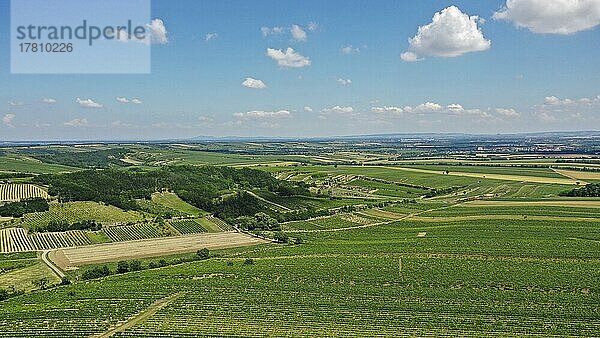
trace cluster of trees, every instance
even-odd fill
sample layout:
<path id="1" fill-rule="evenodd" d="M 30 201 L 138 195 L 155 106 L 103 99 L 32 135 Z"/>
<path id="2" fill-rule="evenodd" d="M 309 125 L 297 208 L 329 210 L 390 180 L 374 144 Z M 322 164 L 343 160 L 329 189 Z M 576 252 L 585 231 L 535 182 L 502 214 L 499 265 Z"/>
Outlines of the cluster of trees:
<path id="1" fill-rule="evenodd" d="M 47 225 L 38 227 L 31 230 L 38 232 L 60 232 L 72 230 L 84 230 L 97 231 L 101 229 L 102 225 L 92 220 L 85 220 L 73 223 L 63 220 L 51 220 Z"/>
<path id="2" fill-rule="evenodd" d="M 585 186 L 580 188 L 579 188 L 566 192 L 560 194 L 561 196 L 574 197 L 600 197 L 600 184 L 589 184 Z"/>
<path id="3" fill-rule="evenodd" d="M 21 295 L 25 292 L 18 290 L 14 289 L 10 291 L 5 289 L 0 289 L 0 301 L 1 301 L 20 295 Z"/>
<path id="4" fill-rule="evenodd" d="M 308 188 L 302 183 L 294 183 L 275 179 L 269 173 L 249 168 L 237 169 L 228 167 L 196 166 L 173 166 L 151 171 L 138 172 L 114 169 L 100 170 L 90 170 L 64 174 L 43 175 L 33 178 L 36 183 L 49 186 L 49 194 L 58 197 L 61 202 L 76 201 L 91 201 L 102 202 L 128 210 L 140 209 L 135 199 L 150 199 L 153 192 L 165 190 L 173 191 L 185 201 L 204 210 L 212 212 L 225 219 L 229 219 L 244 215 L 253 215 L 266 209 L 253 197 L 242 191 L 257 188 L 283 195 L 310 195 Z M 220 198 L 222 191 L 241 191 L 227 198 Z"/>
<path id="5" fill-rule="evenodd" d="M 131 166 L 122 160 L 129 151 L 127 149 L 119 148 L 114 149 L 108 149 L 89 151 L 69 151 L 49 149 L 24 149 L 19 152 L 47 163 L 59 164 L 73 167 L 86 168 L 101 168 L 120 167 Z"/>
<path id="6" fill-rule="evenodd" d="M 45 199 L 41 198 L 32 198 L 17 202 L 6 203 L 0 207 L 0 216 L 7 217 L 22 217 L 25 213 L 41 212 L 48 211 L 49 207 L 48 203 Z"/>
<path id="7" fill-rule="evenodd" d="M 187 257 L 181 257 L 168 261 L 165 259 L 161 259 L 156 262 L 152 261 L 145 265 L 140 260 L 124 261 L 120 261 L 118 262 L 115 270 L 113 271 L 106 265 L 92 267 L 92 268 L 84 271 L 81 276 L 82 280 L 87 280 L 100 278 L 115 274 L 120 274 L 135 271 L 139 271 L 149 269 L 153 269 L 166 266 L 208 259 L 211 257 L 210 251 L 206 248 L 202 249 L 197 251 L 195 255 Z"/>
<path id="8" fill-rule="evenodd" d="M 241 216 L 235 219 L 234 224 L 238 227 L 244 230 L 251 231 L 277 231 L 281 230 L 280 224 L 277 219 L 273 218 L 269 215 L 263 212 L 259 212 L 253 216 Z"/>

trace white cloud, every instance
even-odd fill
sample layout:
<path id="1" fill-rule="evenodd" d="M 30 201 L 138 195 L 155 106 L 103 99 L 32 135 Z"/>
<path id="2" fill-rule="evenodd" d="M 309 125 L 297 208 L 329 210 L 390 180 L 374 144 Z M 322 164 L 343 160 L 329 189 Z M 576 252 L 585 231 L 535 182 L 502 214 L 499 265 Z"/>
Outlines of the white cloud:
<path id="1" fill-rule="evenodd" d="M 305 112 L 313 112 L 313 108 L 309 106 L 306 106 L 303 108 Z"/>
<path id="2" fill-rule="evenodd" d="M 317 30 L 318 28 L 318 24 L 316 22 L 312 22 L 312 21 L 308 23 L 307 28 L 309 31 L 313 32 Z"/>
<path id="3" fill-rule="evenodd" d="M 273 28 L 267 27 L 261 27 L 261 32 L 264 37 L 266 37 L 270 35 L 275 35 L 282 34 L 285 32 L 285 28 L 281 27 L 271 27 Z"/>
<path id="4" fill-rule="evenodd" d="M 205 36 L 205 41 L 208 42 L 214 40 L 218 38 L 218 33 L 213 32 L 211 33 L 207 33 Z"/>
<path id="5" fill-rule="evenodd" d="M 477 118 L 483 120 L 499 120 L 509 118 L 517 118 L 522 114 L 511 108 L 487 108 L 483 109 L 479 108 L 466 109 L 460 104 L 449 104 L 445 106 L 432 102 L 426 102 L 415 106 L 407 106 L 403 107 L 393 106 L 371 107 L 371 112 L 379 114 L 394 117 L 408 116 L 406 114 L 421 115 L 434 115 L 432 114 L 451 116 L 464 116 L 472 118 Z"/>
<path id="6" fill-rule="evenodd" d="M 8 105 L 12 107 L 22 106 L 25 104 L 21 102 L 10 101 L 9 100 Z"/>
<path id="7" fill-rule="evenodd" d="M 371 111 L 375 113 L 385 113 L 395 115 L 399 115 L 403 113 L 404 112 L 403 108 L 392 106 L 384 106 L 382 107 L 373 107 L 372 106 Z"/>
<path id="8" fill-rule="evenodd" d="M 84 127 L 88 126 L 88 122 L 86 118 L 81 119 L 77 118 L 66 122 L 65 121 L 64 126 L 71 127 Z"/>
<path id="9" fill-rule="evenodd" d="M 83 99 L 77 98 L 76 101 L 82 108 L 103 108 L 103 105 L 94 101 L 91 99 Z"/>
<path id="10" fill-rule="evenodd" d="M 303 42 L 307 41 L 307 33 L 299 26 L 295 24 L 291 27 L 290 31 L 294 40 L 297 41 L 301 41 Z"/>
<path id="11" fill-rule="evenodd" d="M 117 97 L 116 100 L 117 101 L 120 103 L 127 104 L 129 103 L 134 104 L 141 104 L 143 103 L 140 99 L 136 98 L 130 99 L 123 97 Z"/>
<path id="12" fill-rule="evenodd" d="M 157 18 L 152 20 L 151 23 L 146 25 L 147 32 L 150 38 L 150 42 L 154 44 L 166 44 L 169 42 L 167 30 L 162 19 Z"/>
<path id="13" fill-rule="evenodd" d="M 351 45 L 346 45 L 348 46 L 342 46 L 342 48 L 340 49 L 343 54 L 355 54 L 360 52 L 360 48 L 356 47 L 356 48 Z"/>
<path id="14" fill-rule="evenodd" d="M 339 106 L 339 105 L 331 108 L 327 108 L 322 110 L 323 113 L 328 113 L 347 114 L 352 113 L 354 112 L 354 108 L 350 106 Z"/>
<path id="15" fill-rule="evenodd" d="M 277 111 L 252 111 L 237 113 L 234 114 L 235 117 L 241 119 L 257 119 L 280 118 L 287 118 L 291 116 L 291 112 L 284 110 Z"/>
<path id="16" fill-rule="evenodd" d="M 13 126 L 12 124 L 15 117 L 15 115 L 11 113 L 8 113 L 4 115 L 2 119 L 3 124 L 11 127 Z"/>
<path id="17" fill-rule="evenodd" d="M 267 87 L 265 83 L 261 80 L 256 79 L 249 77 L 244 80 L 242 84 L 245 87 L 253 89 L 264 89 Z"/>
<path id="18" fill-rule="evenodd" d="M 565 98 L 561 98 L 554 96 L 549 96 L 544 98 L 543 103 L 533 107 L 534 115 L 544 122 L 548 122 L 569 121 L 574 119 L 583 120 L 589 120 L 598 121 L 598 111 L 600 111 L 600 96 L 592 97 L 590 98 L 586 97 L 577 99 Z"/>
<path id="19" fill-rule="evenodd" d="M 52 104 L 56 103 L 57 101 L 56 99 L 50 98 L 43 98 L 42 101 L 43 103 Z"/>
<path id="20" fill-rule="evenodd" d="M 600 1 L 596 0 L 507 0 L 504 8 L 494 14 L 493 18 L 497 20 L 503 20 L 512 22 L 515 26 L 529 29 L 532 33 L 561 34 L 565 35 L 576 33 L 580 31 L 588 30 L 600 25 Z"/>
<path id="21" fill-rule="evenodd" d="M 426 56 L 447 57 L 456 57 L 471 52 L 475 52 L 488 50 L 491 46 L 491 42 L 484 37 L 482 32 L 478 25 L 482 20 L 477 16 L 470 16 L 462 12 L 455 6 L 451 6 L 434 15 L 432 22 L 424 26 L 419 27 L 416 35 L 409 39 L 410 49 L 401 55 L 402 60 L 409 62 L 417 61 L 422 57 Z"/>
<path id="22" fill-rule="evenodd" d="M 299 68 L 311 65 L 311 61 L 309 58 L 302 55 L 298 53 L 292 48 L 288 47 L 286 51 L 276 49 L 268 48 L 267 51 L 267 56 L 276 61 L 280 67 L 294 68 Z"/>
<path id="23" fill-rule="evenodd" d="M 352 80 L 350 79 L 337 78 L 339 79 L 335 80 L 342 85 L 345 86 L 351 85 L 352 84 Z"/>
<path id="24" fill-rule="evenodd" d="M 496 107 L 495 112 L 502 116 L 509 118 L 514 118 L 519 117 L 522 115 L 514 109 L 510 108 L 497 108 Z"/>
<path id="25" fill-rule="evenodd" d="M 405 52 L 401 54 L 401 59 L 406 62 L 415 62 L 423 60 L 421 59 L 423 58 L 419 58 L 417 54 L 413 52 Z"/>

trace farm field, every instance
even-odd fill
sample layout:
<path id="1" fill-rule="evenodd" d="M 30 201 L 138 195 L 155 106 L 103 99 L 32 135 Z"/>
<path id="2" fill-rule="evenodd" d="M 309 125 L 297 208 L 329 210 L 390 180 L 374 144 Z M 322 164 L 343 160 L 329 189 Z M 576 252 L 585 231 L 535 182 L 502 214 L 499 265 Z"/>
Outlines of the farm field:
<path id="1" fill-rule="evenodd" d="M 87 264 L 107 262 L 120 260 L 158 256 L 180 253 L 193 252 L 204 248 L 213 249 L 219 249 L 235 247 L 240 247 L 265 243 L 264 240 L 244 234 L 238 233 L 225 232 L 221 233 L 213 233 L 189 235 L 182 237 L 161 238 L 114 243 L 102 244 L 77 248 L 60 249 L 51 253 L 50 258 L 62 268 L 74 267 Z"/>
<path id="2" fill-rule="evenodd" d="M 154 176 L 147 195 L 125 190 L 116 197 L 133 195 L 132 212 L 107 204 L 85 201 L 50 204 L 50 211 L 5 221 L 0 232 L 0 251 L 13 253 L 0 254 L 0 289 L 10 290 L 17 282 L 26 293 L 0 301 L 0 337 L 75 337 L 113 334 L 117 337 L 266 336 L 315 337 L 512 336 L 600 337 L 600 316 L 597 311 L 600 300 L 600 197 L 562 197 L 558 195 L 591 181 L 594 173 L 508 166 L 517 163 L 553 163 L 560 158 L 504 160 L 497 166 L 447 166 L 434 164 L 447 158 L 401 163 L 398 155 L 370 152 L 340 151 L 315 155 L 263 155 L 217 154 L 199 149 L 222 149 L 217 145 L 170 145 L 130 147 L 130 166 L 116 173 L 152 172 L 175 163 L 212 164 L 255 168 L 244 183 L 233 174 L 223 181 L 213 179 L 228 172 L 212 171 L 197 182 L 212 181 L 210 188 L 194 190 L 185 180 L 182 188 L 162 187 Z M 81 221 L 93 219 L 104 224 L 102 229 L 40 233 L 25 232 L 53 220 Z M 56 286 L 61 281 L 39 257 L 43 250 L 73 284 Z M 273 151 L 282 145 L 252 143 L 234 147 Z M 142 264 L 142 271 L 116 272 L 125 262 Z M 110 273 L 88 279 L 85 274 L 106 268 Z M 395 165 L 363 166 L 351 162 L 388 162 Z M 297 186 L 280 186 L 278 182 L 300 184 L 309 191 L 298 194 Z M 162 173 L 175 182 L 181 170 Z M 48 290 L 38 290 L 41 278 L 47 281 Z M 209 259 L 197 250 L 209 248 Z M 210 199 L 194 199 L 214 191 Z M 303 143 L 288 146 L 307 149 Z M 273 241 L 249 235 L 254 232 Z M 245 228 L 243 220 L 257 228 Z M 587 174 L 586 179 L 569 174 Z M 108 182 L 116 178 L 102 175 Z"/>
<path id="3" fill-rule="evenodd" d="M 50 197 L 47 192 L 39 187 L 31 184 L 0 184 L 0 202 L 15 201 L 31 198 L 37 197 L 46 199 Z"/>
<path id="4" fill-rule="evenodd" d="M 152 202 L 163 206 L 164 207 L 186 215 L 199 216 L 206 215 L 207 213 L 187 203 L 179 198 L 176 194 L 163 192 L 164 193 L 156 193 L 152 195 Z"/>
<path id="5" fill-rule="evenodd" d="M 51 203 L 49 211 L 45 212 L 33 213 L 25 215 L 20 225 L 25 228 L 30 229 L 34 229 L 45 225 L 54 220 L 64 220 L 72 223 L 80 221 L 93 220 L 97 222 L 111 224 L 121 224 L 131 222 L 135 222 L 143 220 L 143 215 L 137 212 L 131 211 L 126 212 L 113 206 L 100 204 L 93 202 L 71 202 L 69 203 Z"/>

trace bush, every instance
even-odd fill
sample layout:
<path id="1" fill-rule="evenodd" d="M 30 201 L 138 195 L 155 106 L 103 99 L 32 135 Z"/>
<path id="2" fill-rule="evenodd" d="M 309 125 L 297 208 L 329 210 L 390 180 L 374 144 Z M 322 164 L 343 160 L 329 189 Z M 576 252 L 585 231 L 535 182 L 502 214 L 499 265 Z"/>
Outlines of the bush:
<path id="1" fill-rule="evenodd" d="M 138 271 L 143 270 L 143 267 L 140 261 L 138 260 L 134 260 L 129 263 L 129 267 L 130 271 Z"/>
<path id="2" fill-rule="evenodd" d="M 116 272 L 119 273 L 125 273 L 129 271 L 129 263 L 126 261 L 119 261 L 117 265 L 117 269 Z"/>
<path id="3" fill-rule="evenodd" d="M 244 265 L 252 265 L 254 264 L 254 260 L 251 258 L 246 258 L 244 262 Z"/>
<path id="4" fill-rule="evenodd" d="M 289 237 L 285 234 L 282 232 L 276 232 L 274 236 L 274 240 L 278 243 L 288 243 L 289 241 Z"/>
<path id="5" fill-rule="evenodd" d="M 207 259 L 210 257 L 210 253 L 208 249 L 206 248 L 202 248 L 204 249 L 198 250 L 196 254 L 197 254 L 198 258 L 202 260 Z"/>
<path id="6" fill-rule="evenodd" d="M 83 280 L 87 280 L 105 277 L 110 275 L 111 273 L 109 267 L 105 265 L 101 267 L 95 267 L 89 270 L 86 270 L 81 276 Z"/>

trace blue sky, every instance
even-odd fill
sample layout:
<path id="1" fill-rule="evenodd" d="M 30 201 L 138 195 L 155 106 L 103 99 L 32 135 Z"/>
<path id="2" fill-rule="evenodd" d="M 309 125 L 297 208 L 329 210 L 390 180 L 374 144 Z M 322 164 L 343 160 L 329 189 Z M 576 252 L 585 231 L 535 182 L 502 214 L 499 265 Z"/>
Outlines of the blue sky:
<path id="1" fill-rule="evenodd" d="M 575 0 L 552 0 L 565 6 L 545 17 L 531 17 L 537 7 L 549 4 L 548 0 L 474 1 L 271 1 L 161 0 L 152 2 L 152 18 L 161 20 L 166 33 L 166 41 L 152 45 L 152 73 L 142 75 L 10 75 L 10 53 L 9 0 L 0 0 L 0 140 L 115 139 L 151 139 L 233 135 L 248 136 L 318 136 L 404 132 L 444 132 L 497 133 L 535 131 L 600 129 L 600 3 L 592 0 L 584 7 Z M 414 54 L 414 60 L 400 57 L 407 52 Z M 296 25 L 297 37 L 292 34 L 292 25 Z"/>

